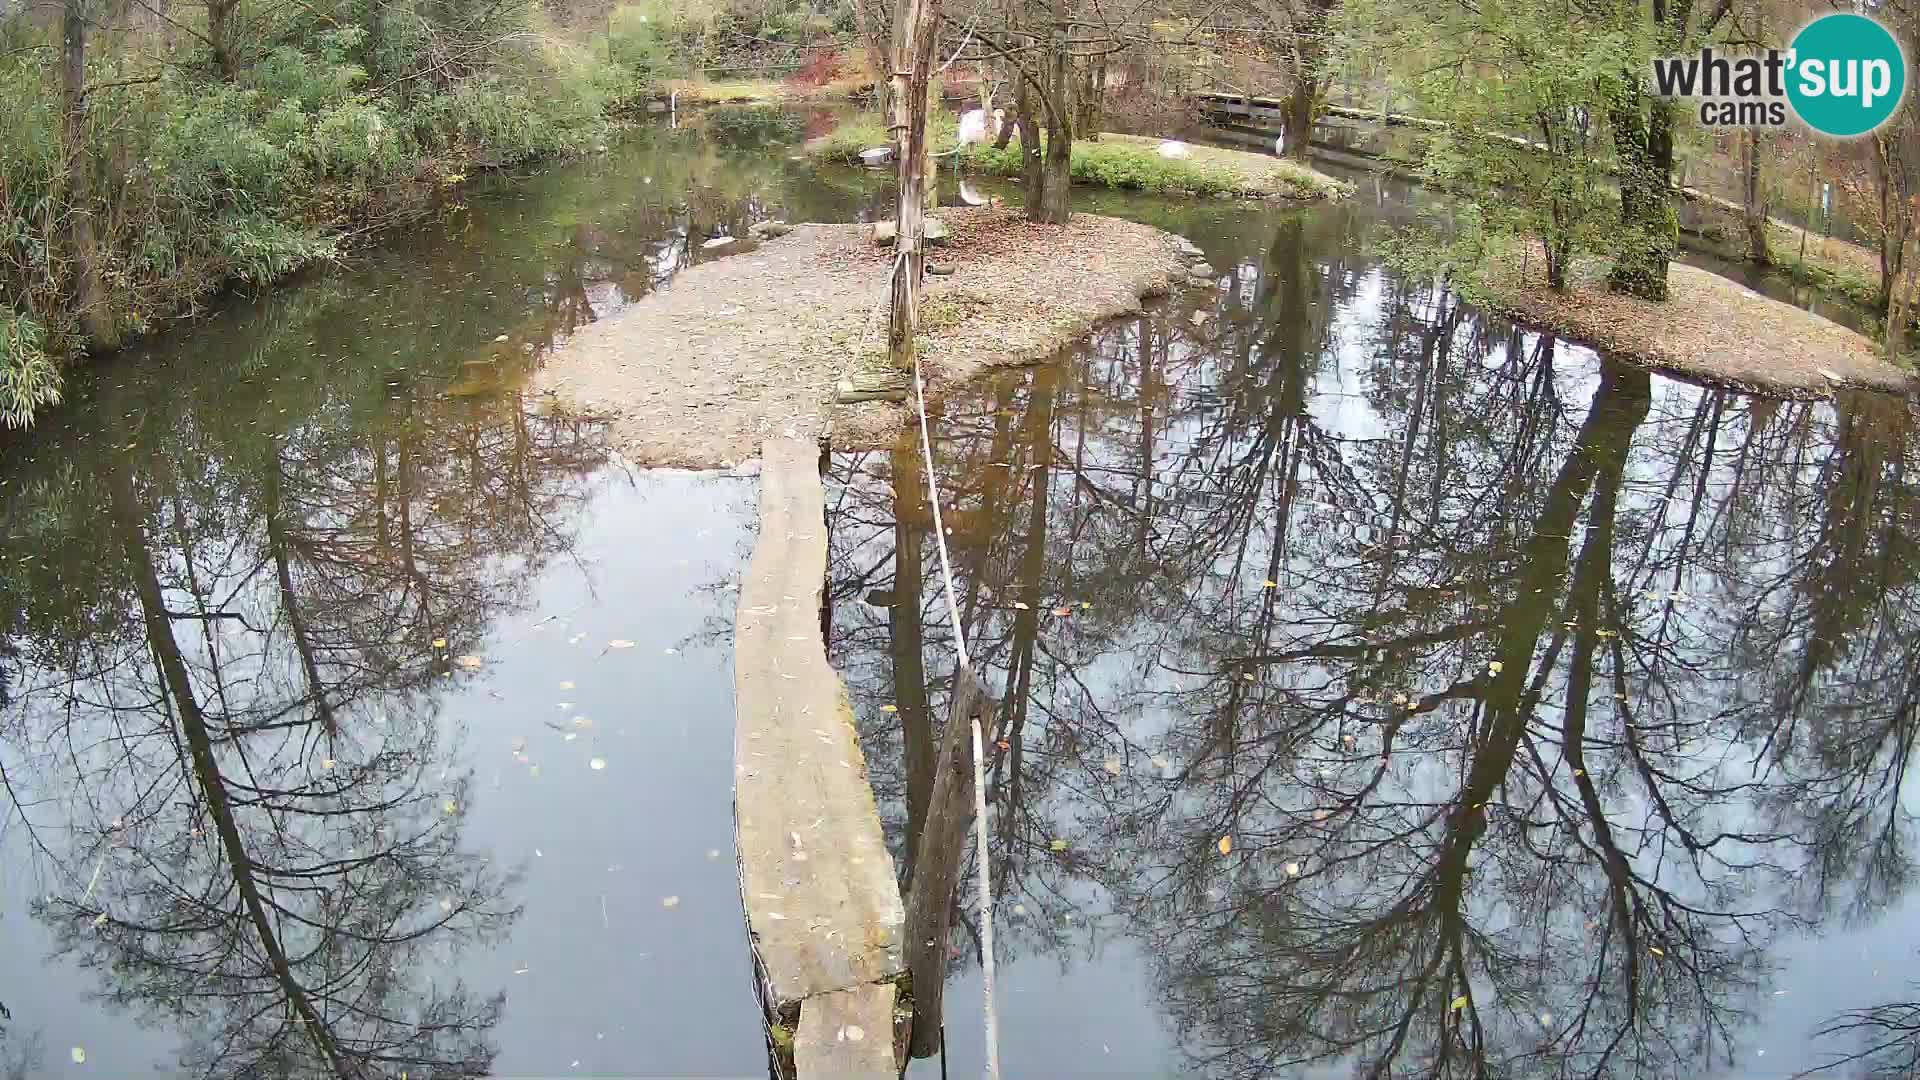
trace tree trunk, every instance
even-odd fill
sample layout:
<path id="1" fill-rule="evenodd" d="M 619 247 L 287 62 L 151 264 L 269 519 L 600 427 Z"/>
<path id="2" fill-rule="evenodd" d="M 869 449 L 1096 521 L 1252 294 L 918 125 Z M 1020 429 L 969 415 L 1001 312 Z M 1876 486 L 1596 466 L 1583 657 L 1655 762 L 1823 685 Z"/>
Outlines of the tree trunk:
<path id="1" fill-rule="evenodd" d="M 210 0 L 206 5 L 208 24 L 208 39 L 213 59 L 222 81 L 233 82 L 238 72 L 238 65 L 232 48 L 231 33 L 234 12 L 238 5 L 238 0 Z"/>
<path id="2" fill-rule="evenodd" d="M 927 212 L 936 209 L 938 204 L 938 184 L 936 167 L 936 160 L 931 154 L 931 140 L 922 137 L 920 144 L 920 174 L 923 179 L 923 207 Z M 930 72 L 922 88 L 920 109 L 923 125 L 930 122 L 934 107 Z M 937 51 L 937 23 L 934 19 L 927 19 L 936 29 L 926 55 L 930 61 Z"/>
<path id="3" fill-rule="evenodd" d="M 953 899 L 967 847 L 967 828 L 975 810 L 971 732 L 976 718 L 984 740 L 991 737 L 993 706 L 983 684 L 967 666 L 956 670 L 953 694 L 929 808 L 916 845 L 918 854 L 908 888 L 904 933 L 906 957 L 912 977 L 914 1011 L 910 1050 L 913 1058 L 927 1058 L 940 1051 L 944 981 Z"/>
<path id="4" fill-rule="evenodd" d="M 1308 159 L 1311 134 L 1326 87 L 1326 69 L 1332 31 L 1331 17 L 1340 0 L 1309 0 L 1304 9 L 1295 19 L 1290 49 L 1292 62 L 1292 83 L 1284 106 L 1283 129 L 1286 156 L 1303 162 Z"/>
<path id="5" fill-rule="evenodd" d="M 1900 280 L 1905 265 L 1906 241 L 1912 217 L 1912 208 L 1906 194 L 1908 186 L 1904 165 L 1895 134 L 1885 128 L 1871 136 L 1874 153 L 1876 185 L 1881 214 L 1880 259 L 1881 271 L 1877 299 L 1877 310 L 1885 312 L 1893 301 L 1896 283 Z"/>
<path id="6" fill-rule="evenodd" d="M 891 50 L 885 25 L 870 6 L 873 0 L 854 0 L 852 5 L 856 28 L 866 53 L 868 65 L 873 69 L 875 105 L 882 117 L 890 115 L 888 95 L 891 69 L 889 59 Z"/>
<path id="7" fill-rule="evenodd" d="M 1670 178 L 1673 160 L 1672 115 L 1670 104 L 1643 94 L 1636 76 L 1629 76 L 1610 109 L 1619 168 L 1623 234 L 1608 281 L 1614 291 L 1659 302 L 1667 299 L 1667 271 L 1678 243 L 1678 222 L 1670 202 Z"/>
<path id="8" fill-rule="evenodd" d="M 1768 211 L 1762 179 L 1759 129 L 1746 129 L 1742 139 L 1743 221 L 1748 237 L 1748 258 L 1755 263 L 1769 266 L 1772 262 L 1767 229 Z"/>
<path id="9" fill-rule="evenodd" d="M 1073 98 L 1068 16 L 1064 0 L 1055 0 L 1055 19 L 1044 67 L 1046 87 L 1042 97 L 1047 133 L 1044 161 L 1044 178 L 1037 207 L 1030 201 L 1028 218 L 1036 222 L 1065 225 L 1070 211 L 1071 161 Z"/>
<path id="10" fill-rule="evenodd" d="M 1033 95 L 1023 75 L 1017 101 L 1016 122 L 1021 140 L 1022 176 L 1026 199 L 1026 215 L 1031 220 L 1038 220 L 1042 210 L 1046 181 L 1042 147 L 1039 135 L 1039 125 L 1033 110 Z"/>
<path id="11" fill-rule="evenodd" d="M 1904 287 L 1896 287 L 1890 290 L 1890 298 L 1886 313 L 1884 344 L 1886 358 L 1897 365 L 1905 348 L 1906 332 L 1913 313 L 1911 306 L 1913 293 L 1920 280 L 1910 273 Z M 1920 241 L 1920 230 L 1913 227 L 1913 215 L 1909 212 L 1907 231 L 1901 242 L 1903 264 L 1911 266 L 1916 263 L 1916 243 Z"/>
<path id="12" fill-rule="evenodd" d="M 924 266 L 923 238 L 927 102 L 933 40 L 940 0 L 898 0 L 893 38 L 895 46 L 891 76 L 891 96 L 894 106 L 893 132 L 898 166 L 896 253 L 891 280 L 888 346 L 889 361 L 900 371 L 910 371 L 915 363 L 919 288 Z"/>
<path id="13" fill-rule="evenodd" d="M 1074 127 L 1078 137 L 1088 141 L 1097 141 L 1102 118 L 1102 110 L 1106 81 L 1106 59 L 1103 55 L 1090 62 L 1082 80 L 1076 103 Z"/>
<path id="14" fill-rule="evenodd" d="M 62 24 L 63 44 L 62 62 L 63 150 L 65 159 L 69 257 L 72 264 L 72 294 L 83 330 L 93 348 L 111 350 L 120 344 L 100 268 L 94 215 L 93 174 L 89 116 L 86 101 L 86 14 L 81 0 L 64 0 Z"/>

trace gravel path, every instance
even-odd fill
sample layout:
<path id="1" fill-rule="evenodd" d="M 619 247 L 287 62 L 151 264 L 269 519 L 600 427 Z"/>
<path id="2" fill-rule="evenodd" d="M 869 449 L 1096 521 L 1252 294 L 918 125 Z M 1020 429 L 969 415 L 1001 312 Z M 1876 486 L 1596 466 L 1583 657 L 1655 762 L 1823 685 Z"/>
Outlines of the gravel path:
<path id="1" fill-rule="evenodd" d="M 904 407 L 891 403 L 829 404 L 836 385 L 852 366 L 877 363 L 884 348 L 884 299 L 892 249 L 874 248 L 863 225 L 801 225 L 788 235 L 684 271 L 667 287 L 609 319 L 593 324 L 556 353 L 533 383 L 573 411 L 606 417 L 614 445 L 639 465 L 719 467 L 754 457 L 767 437 L 815 438 L 830 433 L 837 448 L 887 446 L 910 416 Z M 1032 363 L 1086 334 L 1098 320 L 1137 309 L 1142 296 L 1164 291 L 1179 265 L 1173 235 L 1145 225 L 1092 215 L 1075 215 L 1065 228 L 1033 225 L 1008 210 L 942 209 L 953 239 L 932 258 L 955 266 L 951 277 L 929 277 L 922 305 L 924 366 L 933 390 L 963 381 L 988 366 Z"/>

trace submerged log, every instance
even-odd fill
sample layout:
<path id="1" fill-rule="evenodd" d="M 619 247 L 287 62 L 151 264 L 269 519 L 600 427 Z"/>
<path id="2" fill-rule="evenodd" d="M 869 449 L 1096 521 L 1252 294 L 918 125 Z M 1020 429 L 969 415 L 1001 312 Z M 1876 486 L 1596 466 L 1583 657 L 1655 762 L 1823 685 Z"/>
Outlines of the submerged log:
<path id="1" fill-rule="evenodd" d="M 969 667 L 957 669 L 950 711 L 928 810 L 920 829 L 907 900 L 905 934 L 907 964 L 912 976 L 914 1018 L 909 1052 L 917 1059 L 931 1056 L 940 1050 L 943 994 L 951 917 L 974 807 L 971 725 L 977 718 L 984 738 L 990 732 L 994 705 L 984 685 Z"/>

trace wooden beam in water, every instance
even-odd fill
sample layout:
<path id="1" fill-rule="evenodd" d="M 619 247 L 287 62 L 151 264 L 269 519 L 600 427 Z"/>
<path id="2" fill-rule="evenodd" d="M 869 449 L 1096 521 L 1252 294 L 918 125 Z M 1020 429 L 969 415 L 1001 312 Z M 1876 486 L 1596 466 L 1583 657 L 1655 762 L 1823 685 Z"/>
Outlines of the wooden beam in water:
<path id="1" fill-rule="evenodd" d="M 861 988 L 893 980 L 904 970 L 899 935 L 905 916 L 844 686 L 827 661 L 820 617 L 828 541 L 817 445 L 808 439 L 769 440 L 762 453 L 760 531 L 739 596 L 736 618 L 736 823 L 743 905 L 771 1024 L 797 1010 L 803 1028 L 816 1011 L 844 1006 L 869 1015 L 872 995 Z M 893 1039 L 890 1019 L 870 1036 L 891 1061 Z M 839 997 L 824 997 L 860 990 L 858 1003 Z"/>

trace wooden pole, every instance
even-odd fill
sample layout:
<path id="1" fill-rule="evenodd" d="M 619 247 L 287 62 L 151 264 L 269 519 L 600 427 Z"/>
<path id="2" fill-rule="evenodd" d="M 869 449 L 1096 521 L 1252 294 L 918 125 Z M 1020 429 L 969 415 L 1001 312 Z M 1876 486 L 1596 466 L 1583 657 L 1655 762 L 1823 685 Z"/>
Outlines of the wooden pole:
<path id="1" fill-rule="evenodd" d="M 972 722 L 977 718 L 982 732 L 992 732 L 993 700 L 969 666 L 958 667 L 930 804 L 919 836 L 907 900 L 904 933 L 906 957 L 912 977 L 914 1017 L 909 1051 L 914 1058 L 930 1057 L 940 1050 L 943 995 L 950 921 L 975 803 L 971 751 Z"/>
<path id="2" fill-rule="evenodd" d="M 892 130 L 899 180 L 896 220 L 896 257 L 891 281 L 888 344 L 889 361 L 897 370 L 909 371 L 915 361 L 919 287 L 924 268 L 924 210 L 927 103 L 934 35 L 941 0 L 898 0 L 894 33 L 893 70 L 890 77 L 894 116 Z"/>

